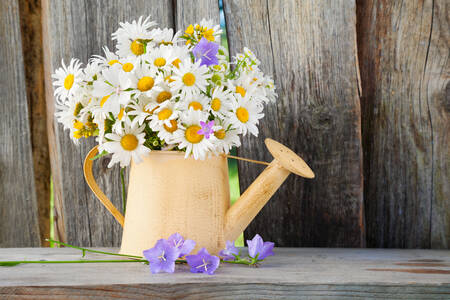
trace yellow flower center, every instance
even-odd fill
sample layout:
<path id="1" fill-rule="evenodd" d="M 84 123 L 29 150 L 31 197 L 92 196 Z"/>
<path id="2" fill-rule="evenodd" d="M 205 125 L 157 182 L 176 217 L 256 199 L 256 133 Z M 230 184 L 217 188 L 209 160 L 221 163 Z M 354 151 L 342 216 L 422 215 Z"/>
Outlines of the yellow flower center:
<path id="1" fill-rule="evenodd" d="M 193 108 L 195 110 L 202 110 L 203 108 L 202 104 L 200 102 L 196 101 L 193 101 L 189 103 L 188 108 L 189 110 L 189 108 Z"/>
<path id="2" fill-rule="evenodd" d="M 239 93 L 243 98 L 246 94 L 246 90 L 242 87 L 240 86 L 236 86 L 236 93 Z"/>
<path id="3" fill-rule="evenodd" d="M 167 76 L 166 78 L 165 76 L 165 81 L 168 81 L 170 83 L 176 81 L 172 79 L 171 76 Z"/>
<path id="4" fill-rule="evenodd" d="M 182 78 L 183 83 L 187 86 L 191 86 L 194 85 L 195 81 L 195 75 L 189 72 L 185 74 L 184 74 Z"/>
<path id="5" fill-rule="evenodd" d="M 221 107 L 221 102 L 219 98 L 214 98 L 211 103 L 211 108 L 215 111 L 219 111 Z"/>
<path id="6" fill-rule="evenodd" d="M 105 96 L 101 99 L 100 104 L 101 107 L 103 107 L 103 106 L 110 96 L 111 95 L 106 95 L 108 96 Z"/>
<path id="7" fill-rule="evenodd" d="M 107 63 L 111 66 L 115 64 L 115 63 L 119 63 L 120 62 L 116 59 L 112 59 L 114 60 L 111 60 Z"/>
<path id="8" fill-rule="evenodd" d="M 176 68 L 179 68 L 179 64 L 181 63 L 181 60 L 177 58 L 177 60 L 176 58 L 173 62 L 172 60 L 172 63 Z"/>
<path id="9" fill-rule="evenodd" d="M 149 90 L 153 87 L 154 83 L 154 79 L 153 78 L 148 76 L 145 76 L 140 79 L 139 80 L 137 84 L 137 88 L 142 92 L 148 91 Z"/>
<path id="10" fill-rule="evenodd" d="M 167 132 L 172 133 L 177 130 L 178 126 L 177 127 L 177 122 L 174 120 L 170 120 L 171 127 L 170 127 L 165 124 L 163 126 Z"/>
<path id="11" fill-rule="evenodd" d="M 128 151 L 132 151 L 137 148 L 138 144 L 138 140 L 136 136 L 132 134 L 126 134 L 126 135 L 122 137 L 120 143 L 123 149 L 124 149 Z"/>
<path id="12" fill-rule="evenodd" d="M 70 90 L 73 85 L 74 81 L 74 75 L 72 74 L 68 74 L 65 79 L 64 82 L 64 86 L 66 90 Z"/>
<path id="13" fill-rule="evenodd" d="M 239 107 L 236 111 L 236 115 L 239 121 L 243 122 L 241 123 L 246 123 L 249 119 L 249 113 L 247 109 L 243 107 Z"/>
<path id="14" fill-rule="evenodd" d="M 135 40 L 131 43 L 130 48 L 130 49 L 133 54 L 137 56 L 144 54 L 144 45 L 139 42 L 140 41 Z"/>
<path id="15" fill-rule="evenodd" d="M 161 103 L 171 98 L 172 96 L 173 95 L 169 92 L 167 91 L 163 91 L 159 93 L 156 99 L 158 103 Z"/>
<path id="16" fill-rule="evenodd" d="M 197 125 L 192 125 L 188 127 L 185 132 L 185 137 L 187 141 L 193 144 L 197 144 L 198 143 L 203 139 L 203 135 L 199 135 L 197 132 L 201 129 L 201 127 Z"/>
<path id="17" fill-rule="evenodd" d="M 168 108 L 165 108 L 161 110 L 158 114 L 159 121 L 160 120 L 165 120 L 169 118 L 172 114 L 172 110 Z"/>
<path id="18" fill-rule="evenodd" d="M 129 72 L 133 70 L 134 66 L 132 63 L 124 63 L 122 67 L 125 72 Z"/>
<path id="19" fill-rule="evenodd" d="M 226 133 L 224 129 L 221 129 L 215 132 L 214 133 L 215 137 L 219 139 L 224 139 L 226 135 Z"/>
<path id="20" fill-rule="evenodd" d="M 166 60 L 164 58 L 160 57 L 158 59 L 157 57 L 154 61 L 154 65 L 158 67 L 162 67 L 166 64 Z"/>
<path id="21" fill-rule="evenodd" d="M 118 115 L 118 119 L 121 120 L 122 120 L 124 113 L 124 108 L 121 108 L 119 114 Z"/>

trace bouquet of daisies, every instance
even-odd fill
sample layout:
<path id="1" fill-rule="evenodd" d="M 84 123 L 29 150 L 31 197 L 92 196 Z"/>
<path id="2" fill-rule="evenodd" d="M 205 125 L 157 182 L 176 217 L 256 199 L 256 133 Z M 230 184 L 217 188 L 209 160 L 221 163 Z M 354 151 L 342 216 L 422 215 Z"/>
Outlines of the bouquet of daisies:
<path id="1" fill-rule="evenodd" d="M 75 144 L 82 138 L 97 136 L 100 155 L 113 154 L 109 167 L 117 163 L 122 167 L 128 166 L 132 158 L 137 163 L 152 150 L 164 150 L 185 151 L 185 158 L 191 155 L 196 159 L 204 159 L 210 155 L 229 152 L 230 148 L 240 146 L 240 135 L 252 134 L 258 136 L 258 122 L 263 116 L 263 105 L 276 99 L 274 83 L 270 77 L 264 75 L 259 68 L 260 62 L 249 49 L 245 48 L 242 54 L 238 54 L 229 61 L 226 49 L 219 44 L 221 32 L 219 25 L 213 25 L 212 21 L 202 20 L 199 24 L 191 25 L 184 32 L 175 32 L 167 28 L 155 28 L 156 23 L 141 17 L 138 21 L 120 23 L 120 28 L 111 35 L 117 44 L 115 53 L 104 47 L 104 56 L 93 56 L 83 69 L 78 59 L 72 59 L 67 67 L 62 61 L 62 68 L 57 69 L 53 75 L 55 88 L 57 120 L 68 130 Z"/>

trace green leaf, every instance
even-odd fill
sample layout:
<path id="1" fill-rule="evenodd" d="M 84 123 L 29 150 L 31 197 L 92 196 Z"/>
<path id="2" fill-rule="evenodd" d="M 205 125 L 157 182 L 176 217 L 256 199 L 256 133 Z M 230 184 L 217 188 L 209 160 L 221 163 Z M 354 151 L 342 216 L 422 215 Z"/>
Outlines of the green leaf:
<path id="1" fill-rule="evenodd" d="M 104 156 L 108 155 L 109 153 L 107 151 L 103 150 L 102 152 L 97 154 L 97 155 L 90 159 L 93 161 Z"/>

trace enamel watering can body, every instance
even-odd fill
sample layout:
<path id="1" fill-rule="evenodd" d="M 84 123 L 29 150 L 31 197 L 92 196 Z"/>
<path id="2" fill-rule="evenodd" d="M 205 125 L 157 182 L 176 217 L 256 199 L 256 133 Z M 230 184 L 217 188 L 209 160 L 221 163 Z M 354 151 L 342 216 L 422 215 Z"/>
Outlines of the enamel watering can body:
<path id="1" fill-rule="evenodd" d="M 235 240 L 262 208 L 291 172 L 310 178 L 315 177 L 307 165 L 289 149 L 272 140 L 268 139 L 266 143 L 275 158 L 242 195 L 234 205 L 230 208 L 230 199 L 227 158 L 223 155 L 214 156 L 202 161 L 184 157 L 184 153 L 172 151 L 153 151 L 138 164 L 131 163 L 125 218 L 111 203 L 96 184 L 92 174 L 92 158 L 97 152 L 95 148 L 89 153 L 85 161 L 85 178 L 92 190 L 123 227 L 121 253 L 142 256 L 143 250 L 153 247 L 157 240 L 168 237 L 175 232 L 180 233 L 184 238 L 196 241 L 196 251 L 205 246 L 210 253 L 216 254 L 225 247 L 226 240 Z"/>

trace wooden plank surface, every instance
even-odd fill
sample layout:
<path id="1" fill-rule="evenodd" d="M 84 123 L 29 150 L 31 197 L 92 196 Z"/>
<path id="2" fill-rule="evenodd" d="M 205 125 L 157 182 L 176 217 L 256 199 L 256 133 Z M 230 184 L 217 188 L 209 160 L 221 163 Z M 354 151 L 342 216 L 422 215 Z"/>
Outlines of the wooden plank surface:
<path id="1" fill-rule="evenodd" d="M 240 156 L 267 161 L 273 160 L 263 143 L 265 138 L 270 137 L 286 145 L 301 156 L 310 165 L 316 176 L 315 180 L 307 180 L 291 175 L 247 229 L 245 237 L 253 237 L 257 232 L 266 239 L 275 241 L 278 246 L 344 246 L 359 247 L 365 244 L 364 233 L 362 159 L 358 81 L 358 68 L 356 48 L 356 14 L 354 1 L 241 1 L 224 1 L 224 7 L 230 55 L 234 55 L 246 46 L 253 50 L 261 62 L 262 71 L 274 77 L 279 97 L 277 103 L 268 106 L 259 127 L 260 133 L 257 138 L 248 136 L 242 139 L 243 146 L 237 150 Z M 262 170 L 254 164 L 239 163 L 239 175 L 242 193 Z"/>
<path id="2" fill-rule="evenodd" d="M 371 247 L 450 248 L 450 124 L 449 120 L 450 102 L 450 65 L 449 60 L 450 30 L 448 14 L 450 7 L 449 1 L 383 1 L 371 0 L 359 2 L 358 10 L 359 30 L 358 34 L 362 87 L 363 130 L 365 151 L 364 161 L 366 218 L 367 224 L 367 245 Z"/>
<path id="3" fill-rule="evenodd" d="M 189 24 L 198 24 L 204 17 L 206 20 L 213 19 L 215 24 L 219 24 L 219 0 L 177 0 L 176 3 L 175 25 L 178 30 L 185 30 Z"/>
<path id="4" fill-rule="evenodd" d="M 1 105 L 0 116 L 0 241 L 0 247 L 39 246 L 39 232 L 32 155 L 32 148 L 28 118 L 29 114 L 22 48 L 18 0 L 1 0 L 0 5 L 0 55 L 2 62 L 0 66 L 0 101 Z"/>
<path id="5" fill-rule="evenodd" d="M 275 248 L 275 256 L 270 257 L 257 268 L 239 265 L 222 264 L 213 276 L 190 273 L 188 265 L 178 265 L 174 274 L 150 274 L 149 266 L 139 263 L 67 264 L 25 264 L 13 267 L 0 267 L 0 297 L 19 297 L 23 299 L 104 299 L 109 298 L 132 299 L 147 299 L 153 297 L 160 299 L 281 299 L 342 299 L 351 297 L 369 299 L 444 299 L 450 295 L 450 252 L 442 250 L 356 249 Z M 0 261 L 24 259 L 29 260 L 73 260 L 80 259 L 81 251 L 65 248 L 57 249 L 53 248 L 23 249 L 0 249 Z M 105 257 L 89 253 L 87 259 L 105 259 Z"/>
<path id="6" fill-rule="evenodd" d="M 87 142 L 83 141 L 78 147 L 73 144 L 67 132 L 63 132 L 62 126 L 56 123 L 54 117 L 53 92 L 50 75 L 60 65 L 63 58 L 67 64 L 71 57 L 77 57 L 86 63 L 89 57 L 94 54 L 102 54 L 101 47 L 106 44 L 110 49 L 115 49 L 110 35 L 118 28 L 120 21 L 131 21 L 141 16 L 152 15 L 154 20 L 162 26 L 173 27 L 172 2 L 166 1 L 127 0 L 103 1 L 96 2 L 79 0 L 75 1 L 43 0 L 44 51 L 48 116 L 48 124 L 52 171 L 55 193 L 56 221 L 58 238 L 73 243 L 90 246 L 100 245 L 104 246 L 120 244 L 121 232 L 120 226 L 106 210 L 96 198 L 85 183 L 82 170 L 82 162 L 89 149 L 93 147 L 95 143 L 93 139 Z M 108 170 L 109 156 L 96 161 L 94 165 L 95 173 L 98 183 L 116 206 L 121 208 L 121 186 L 118 166 Z"/>
<path id="7" fill-rule="evenodd" d="M 46 108 L 44 84 L 44 71 L 41 14 L 41 0 L 19 0 L 19 9 L 21 24 L 22 42 L 26 84 L 29 113 L 29 122 L 30 126 L 35 184 L 38 212 L 38 216 L 41 245 L 46 246 L 50 245 L 44 240 L 50 236 L 50 165 L 48 143 L 47 137 Z"/>

